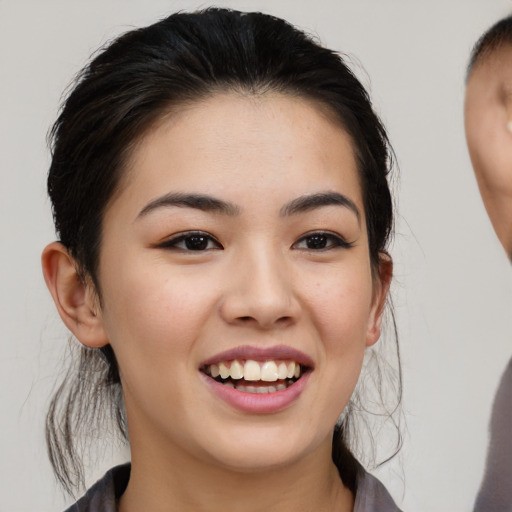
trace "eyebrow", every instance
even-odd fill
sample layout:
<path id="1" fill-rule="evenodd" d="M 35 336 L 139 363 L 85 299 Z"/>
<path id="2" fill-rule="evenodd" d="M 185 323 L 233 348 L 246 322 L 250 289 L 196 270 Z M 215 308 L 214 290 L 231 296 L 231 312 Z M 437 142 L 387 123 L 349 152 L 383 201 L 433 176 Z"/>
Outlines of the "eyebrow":
<path id="1" fill-rule="evenodd" d="M 197 209 L 202 211 L 218 213 L 230 216 L 235 216 L 239 214 L 241 210 L 236 204 L 203 194 L 173 193 L 168 193 L 149 202 L 137 215 L 137 219 L 145 216 L 156 209 L 172 207 L 181 207 Z M 329 206 L 339 206 L 346 207 L 354 213 L 359 223 L 361 215 L 359 210 L 353 201 L 344 195 L 336 192 L 325 192 L 302 196 L 292 200 L 281 208 L 280 215 L 284 217 L 298 214 L 322 207 Z"/>
<path id="2" fill-rule="evenodd" d="M 352 211 L 356 216 L 359 223 L 361 219 L 361 215 L 359 210 L 353 201 L 346 196 L 342 194 L 334 192 L 326 192 L 302 196 L 295 199 L 290 202 L 283 207 L 280 212 L 281 216 L 288 216 L 305 212 L 314 209 L 326 206 L 340 206 L 345 207 Z"/>
<path id="3" fill-rule="evenodd" d="M 183 207 L 196 209 L 207 212 L 211 212 L 234 216 L 240 213 L 240 208 L 235 204 L 206 195 L 202 194 L 170 193 L 157 198 L 148 203 L 139 213 L 137 218 L 140 218 L 159 208 L 176 207 Z"/>

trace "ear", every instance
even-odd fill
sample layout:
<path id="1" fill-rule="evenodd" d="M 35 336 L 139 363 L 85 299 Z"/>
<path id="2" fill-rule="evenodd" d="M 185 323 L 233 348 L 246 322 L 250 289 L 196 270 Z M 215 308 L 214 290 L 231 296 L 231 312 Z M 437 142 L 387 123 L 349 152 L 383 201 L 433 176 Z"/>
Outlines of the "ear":
<path id="1" fill-rule="evenodd" d="M 381 330 L 382 318 L 390 285 L 393 272 L 393 263 L 391 258 L 386 252 L 380 252 L 379 259 L 378 275 L 375 276 L 372 302 L 368 326 L 366 346 L 371 346 L 377 342 L 380 336 Z"/>
<path id="2" fill-rule="evenodd" d="M 46 247 L 42 254 L 42 264 L 43 274 L 48 288 L 52 296 L 60 316 L 67 327 L 82 344 L 92 348 L 96 348 L 107 345 L 109 341 L 104 328 L 97 297 L 92 283 L 86 282 L 78 275 L 77 266 L 65 247 L 56 241 Z"/>

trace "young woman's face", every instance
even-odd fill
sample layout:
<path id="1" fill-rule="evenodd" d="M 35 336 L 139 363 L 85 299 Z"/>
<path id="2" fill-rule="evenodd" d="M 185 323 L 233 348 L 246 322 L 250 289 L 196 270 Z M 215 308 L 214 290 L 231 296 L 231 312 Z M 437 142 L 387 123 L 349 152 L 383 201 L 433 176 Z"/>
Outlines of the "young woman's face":
<path id="1" fill-rule="evenodd" d="M 388 284 L 372 277 L 361 188 L 350 138 L 312 102 L 281 95 L 247 96 L 228 94 L 215 96 L 181 110 L 156 126 L 134 151 L 122 188 L 105 213 L 99 269 L 102 322 L 119 363 L 134 458 L 137 453 L 190 457 L 232 469 L 246 471 L 281 466 L 323 449 L 329 453 L 333 426 L 350 398 L 360 372 L 365 348 L 378 340 L 381 311 Z"/>
<path id="2" fill-rule="evenodd" d="M 467 141 L 472 163 L 485 206 L 499 239 L 509 255 L 512 259 L 512 45 L 507 45 L 484 56 L 471 72 L 466 89 L 465 108 L 465 125 Z"/>

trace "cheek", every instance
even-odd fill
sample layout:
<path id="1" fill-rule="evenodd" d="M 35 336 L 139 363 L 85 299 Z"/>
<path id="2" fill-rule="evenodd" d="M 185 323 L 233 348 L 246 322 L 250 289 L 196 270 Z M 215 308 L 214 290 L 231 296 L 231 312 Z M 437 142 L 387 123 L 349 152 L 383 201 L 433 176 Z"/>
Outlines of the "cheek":
<path id="1" fill-rule="evenodd" d="M 315 328 L 321 339 L 321 353 L 317 354 L 318 365 L 316 377 L 324 383 L 318 387 L 318 394 L 313 398 L 320 412 L 319 416 L 323 417 L 330 429 L 346 406 L 354 390 L 361 371 L 366 347 L 367 334 L 370 318 L 372 290 L 371 279 L 355 278 L 354 274 L 315 286 L 315 292 L 311 297 L 310 307 L 315 310 Z"/>
<path id="2" fill-rule="evenodd" d="M 467 119 L 466 126 L 467 141 L 473 167 L 480 187 L 483 191 L 491 193 L 501 193 L 512 190 L 512 135 L 506 127 L 506 118 L 494 107 L 489 107 L 488 111 L 475 113 Z"/>
<path id="3" fill-rule="evenodd" d="M 177 278 L 166 277 L 155 268 L 150 274 L 137 273 L 132 266 L 132 273 L 117 273 L 111 276 L 105 291 L 105 321 L 107 332 L 119 365 L 128 416 L 152 418 L 152 423 L 170 424 L 169 415 L 161 413 L 162 404 L 174 404 L 169 409 L 168 414 L 177 409 L 183 409 L 189 398 L 187 387 L 178 385 L 195 373 L 198 360 L 195 356 L 199 341 L 208 323 L 213 301 L 210 294 L 193 283 Z"/>
<path id="4" fill-rule="evenodd" d="M 114 351 L 122 357 L 123 352 L 137 353 L 139 357 L 158 362 L 165 356 L 169 360 L 169 354 L 175 356 L 190 351 L 200 331 L 205 325 L 207 317 L 214 299 L 214 287 L 201 287 L 200 283 L 191 282 L 178 276 L 170 276 L 156 267 L 150 272 L 139 272 L 132 266 L 130 272 L 117 272 L 108 278 L 104 293 L 105 311 L 105 323 Z"/>
<path id="5" fill-rule="evenodd" d="M 348 351 L 364 352 L 366 344 L 366 337 L 370 316 L 372 293 L 372 283 L 370 270 L 354 268 L 350 271 L 334 273 L 324 280 L 317 282 L 310 292 L 309 297 L 309 306 L 314 312 L 315 324 L 331 357 L 335 355 L 345 357 Z"/>

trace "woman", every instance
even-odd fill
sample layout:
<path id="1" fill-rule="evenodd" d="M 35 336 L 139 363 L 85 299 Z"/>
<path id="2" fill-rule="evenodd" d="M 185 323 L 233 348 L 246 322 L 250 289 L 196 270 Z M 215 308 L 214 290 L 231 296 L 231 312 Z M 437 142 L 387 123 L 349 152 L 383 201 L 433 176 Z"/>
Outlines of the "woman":
<path id="1" fill-rule="evenodd" d="M 387 181 L 390 160 L 388 139 L 365 91 L 337 54 L 323 48 L 282 20 L 261 14 L 212 9 L 198 13 L 181 13 L 118 38 L 89 64 L 66 101 L 53 132 L 53 155 L 48 184 L 59 241 L 47 246 L 42 256 L 44 276 L 64 323 L 83 345 L 78 377 L 58 391 L 47 418 L 50 453 L 58 478 L 69 490 L 81 476 L 73 432 L 85 425 L 84 412 L 103 415 L 102 396 L 112 405 L 120 427 L 128 432 L 132 464 L 113 469 L 70 510 L 104 511 L 161 510 L 291 510 L 398 511 L 383 485 L 364 471 L 351 452 L 351 398 L 368 348 L 377 342 L 393 268 L 386 248 L 392 225 L 392 204 Z"/>

